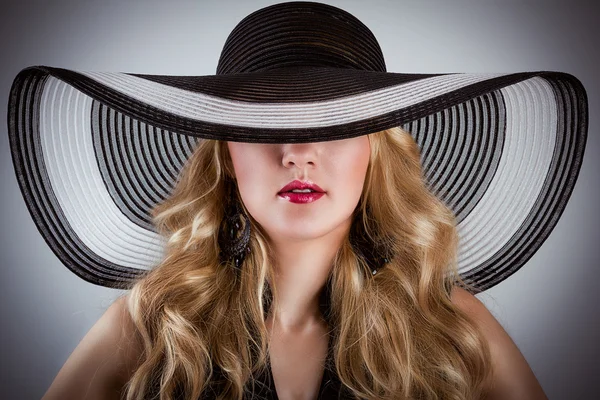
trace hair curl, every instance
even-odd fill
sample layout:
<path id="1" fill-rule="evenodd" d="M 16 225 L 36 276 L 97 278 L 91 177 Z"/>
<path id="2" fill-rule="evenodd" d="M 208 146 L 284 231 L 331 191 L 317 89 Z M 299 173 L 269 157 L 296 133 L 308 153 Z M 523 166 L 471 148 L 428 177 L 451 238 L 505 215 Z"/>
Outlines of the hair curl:
<path id="1" fill-rule="evenodd" d="M 409 133 L 398 127 L 369 135 L 371 155 L 362 194 L 355 211 L 354 225 L 374 241 L 383 241 L 395 254 L 389 263 L 372 276 L 364 259 L 359 256 L 347 237 L 339 249 L 329 276 L 333 351 L 337 375 L 348 391 L 361 399 L 476 399 L 483 395 L 490 378 L 490 355 L 488 345 L 473 321 L 451 302 L 450 293 L 454 284 L 475 291 L 459 277 L 456 261 L 458 238 L 454 213 L 428 190 L 422 177 L 419 147 Z M 265 320 L 272 295 L 276 298 L 269 244 L 261 227 L 248 213 L 236 191 L 244 212 L 249 216 L 252 230 L 249 252 L 240 271 L 219 263 L 218 232 L 224 213 L 225 180 L 234 176 L 232 162 L 225 141 L 201 140 L 180 174 L 172 195 L 152 211 L 158 233 L 168 238 L 165 256 L 161 263 L 132 285 L 128 299 L 128 308 L 144 346 L 143 360 L 126 385 L 126 400 L 147 399 L 150 392 L 162 400 L 174 400 L 176 393 L 185 393 L 184 398 L 195 398 L 217 387 L 216 399 L 242 399 L 244 390 L 250 390 L 254 377 L 266 371 L 268 344 Z M 211 386 L 219 378 L 220 386 Z"/>

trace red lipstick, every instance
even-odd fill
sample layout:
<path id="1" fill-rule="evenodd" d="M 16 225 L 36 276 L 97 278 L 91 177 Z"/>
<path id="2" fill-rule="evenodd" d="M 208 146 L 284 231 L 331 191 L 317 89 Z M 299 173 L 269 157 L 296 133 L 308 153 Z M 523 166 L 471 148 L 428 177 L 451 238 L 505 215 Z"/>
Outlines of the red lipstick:
<path id="1" fill-rule="evenodd" d="M 278 195 L 287 200 L 294 203 L 308 203 L 316 201 L 325 194 L 325 191 L 315 184 L 308 181 L 304 181 L 294 180 L 286 185 L 279 191 Z M 302 192 L 293 192 L 293 190 L 302 190 Z"/>

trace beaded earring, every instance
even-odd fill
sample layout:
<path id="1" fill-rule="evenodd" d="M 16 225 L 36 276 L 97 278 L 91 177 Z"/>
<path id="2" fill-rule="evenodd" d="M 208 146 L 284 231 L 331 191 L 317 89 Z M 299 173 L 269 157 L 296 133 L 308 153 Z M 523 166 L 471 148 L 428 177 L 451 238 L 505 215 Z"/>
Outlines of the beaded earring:
<path id="1" fill-rule="evenodd" d="M 360 229 L 359 213 L 358 212 L 354 219 L 351 227 L 349 240 L 355 252 L 364 258 L 364 259 L 371 270 L 371 274 L 375 275 L 379 269 L 383 268 L 394 256 L 391 250 L 381 243 L 373 242 L 366 234 L 363 229 Z M 370 215 L 370 209 L 367 205 L 367 214 Z"/>
<path id="2" fill-rule="evenodd" d="M 220 248 L 220 261 L 227 263 L 232 262 L 237 269 L 240 269 L 246 254 L 250 252 L 250 245 L 249 247 L 251 229 L 249 217 L 243 212 L 237 196 L 236 184 L 228 178 L 225 186 L 227 186 L 225 204 L 225 214 L 219 229 L 218 243 Z"/>

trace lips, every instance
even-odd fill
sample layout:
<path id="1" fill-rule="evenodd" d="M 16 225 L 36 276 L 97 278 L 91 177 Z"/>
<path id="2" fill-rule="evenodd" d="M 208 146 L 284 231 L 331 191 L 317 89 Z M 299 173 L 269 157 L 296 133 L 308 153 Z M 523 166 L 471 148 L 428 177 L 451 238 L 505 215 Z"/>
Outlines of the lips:
<path id="1" fill-rule="evenodd" d="M 319 192 L 302 193 L 292 192 L 284 192 L 277 195 L 292 203 L 297 203 L 301 204 L 312 203 L 316 201 L 326 194 L 325 193 Z"/>
<path id="2" fill-rule="evenodd" d="M 304 189 L 310 189 L 315 192 L 321 193 L 325 193 L 325 191 L 315 184 L 309 181 L 304 181 L 294 180 L 283 187 L 278 193 L 279 194 L 283 193 L 290 192 L 295 189 L 301 190 Z"/>

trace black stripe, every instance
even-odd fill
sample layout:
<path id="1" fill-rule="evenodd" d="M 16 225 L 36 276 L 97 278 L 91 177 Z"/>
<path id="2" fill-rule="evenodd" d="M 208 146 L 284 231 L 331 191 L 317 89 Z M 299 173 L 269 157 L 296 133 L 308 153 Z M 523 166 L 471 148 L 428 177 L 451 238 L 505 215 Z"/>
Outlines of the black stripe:
<path id="1" fill-rule="evenodd" d="M 498 102 L 502 100 L 501 92 L 497 91 L 479 97 L 451 108 L 412 122 L 404 127 L 415 139 L 421 150 L 423 176 L 428 188 L 454 211 L 458 224 L 475 208 L 487 189 L 496 171 L 501 154 L 504 138 L 504 109 L 498 106 Z M 479 124 L 488 117 L 495 124 L 489 124 L 486 130 Z M 453 154 L 453 158 L 446 158 L 447 153 Z M 463 118 L 455 118 L 460 113 L 464 114 Z M 473 122 L 469 130 L 468 120 Z M 462 112 L 461 109 L 473 111 Z"/>

